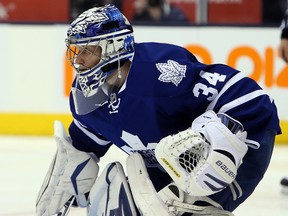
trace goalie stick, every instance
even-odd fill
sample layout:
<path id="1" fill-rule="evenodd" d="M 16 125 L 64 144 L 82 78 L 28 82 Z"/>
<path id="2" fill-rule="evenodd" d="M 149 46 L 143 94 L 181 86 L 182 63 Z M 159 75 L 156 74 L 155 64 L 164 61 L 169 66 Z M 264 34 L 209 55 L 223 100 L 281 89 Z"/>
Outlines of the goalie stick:
<path id="1" fill-rule="evenodd" d="M 59 213 L 58 213 L 53 216 L 68 216 L 68 214 L 70 210 L 71 206 L 72 208 L 73 202 L 74 202 L 76 198 L 73 196 L 70 200 L 66 202 L 64 206 Z"/>

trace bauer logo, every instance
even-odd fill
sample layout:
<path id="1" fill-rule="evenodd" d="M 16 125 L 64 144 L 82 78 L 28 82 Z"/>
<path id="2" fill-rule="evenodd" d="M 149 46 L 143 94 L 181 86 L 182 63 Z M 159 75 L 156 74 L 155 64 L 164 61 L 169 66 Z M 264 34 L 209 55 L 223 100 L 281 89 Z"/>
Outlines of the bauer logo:
<path id="1" fill-rule="evenodd" d="M 218 160 L 216 163 L 216 165 L 217 165 L 229 176 L 234 179 L 236 177 L 235 173 L 228 168 L 222 161 Z"/>

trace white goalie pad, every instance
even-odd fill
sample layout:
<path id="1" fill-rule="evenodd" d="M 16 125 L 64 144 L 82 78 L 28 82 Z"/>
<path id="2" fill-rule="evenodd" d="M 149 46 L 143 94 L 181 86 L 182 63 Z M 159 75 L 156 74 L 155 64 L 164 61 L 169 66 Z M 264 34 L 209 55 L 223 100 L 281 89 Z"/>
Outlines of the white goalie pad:
<path id="1" fill-rule="evenodd" d="M 169 216 L 175 214 L 170 213 L 165 205 L 165 204 L 157 193 L 149 177 L 144 161 L 142 157 L 139 153 L 133 153 L 128 157 L 126 161 L 127 171 L 129 182 L 133 197 L 138 210 L 143 216 Z"/>
<path id="2" fill-rule="evenodd" d="M 57 145 L 57 151 L 48 171 L 37 198 L 36 205 L 36 215 L 38 216 L 65 215 L 73 203 L 68 200 L 76 200 L 79 207 L 87 207 L 87 201 L 85 196 L 91 189 L 97 177 L 98 169 L 97 158 L 92 158 L 90 154 L 79 151 L 72 146 L 70 137 L 68 136 L 62 123 L 58 121 L 55 121 L 54 126 L 54 134 Z"/>
<path id="3" fill-rule="evenodd" d="M 242 160 L 248 149 L 245 143 L 246 135 L 246 131 L 236 130 L 234 135 L 221 121 L 213 111 L 208 111 L 194 120 L 192 127 L 177 134 L 168 136 L 162 139 L 156 147 L 155 151 L 155 155 L 158 161 L 171 177 L 178 187 L 190 195 L 197 196 L 208 196 L 224 189 L 235 180 L 237 174 L 237 170 L 241 164 Z M 233 122 L 237 123 L 234 119 Z"/>
<path id="4" fill-rule="evenodd" d="M 122 165 L 118 162 L 114 162 L 109 164 L 108 164 L 101 174 L 98 178 L 89 195 L 88 209 L 88 216 L 108 215 L 127 216 L 135 216 L 137 215 L 134 203 L 131 194 Z"/>

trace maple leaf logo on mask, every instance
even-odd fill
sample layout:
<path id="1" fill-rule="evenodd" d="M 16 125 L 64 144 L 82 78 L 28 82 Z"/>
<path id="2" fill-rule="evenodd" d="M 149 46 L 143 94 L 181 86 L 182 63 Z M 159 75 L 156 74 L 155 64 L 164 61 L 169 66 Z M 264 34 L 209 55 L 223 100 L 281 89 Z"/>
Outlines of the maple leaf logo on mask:
<path id="1" fill-rule="evenodd" d="M 168 60 L 167 63 L 157 63 L 156 65 L 157 69 L 161 72 L 161 74 L 158 79 L 159 80 L 163 82 L 171 82 L 177 86 L 182 80 L 185 76 L 186 70 L 186 65 L 182 65 L 177 62 L 172 60 Z"/>

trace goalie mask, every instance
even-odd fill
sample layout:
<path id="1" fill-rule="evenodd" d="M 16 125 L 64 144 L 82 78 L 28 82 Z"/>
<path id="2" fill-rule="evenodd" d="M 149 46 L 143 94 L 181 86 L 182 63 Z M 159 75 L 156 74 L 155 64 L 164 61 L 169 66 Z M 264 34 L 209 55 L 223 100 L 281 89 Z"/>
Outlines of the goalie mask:
<path id="1" fill-rule="evenodd" d="M 108 5 L 101 7 L 94 7 L 84 12 L 76 19 L 72 22 L 67 32 L 67 37 L 66 41 L 67 51 L 66 55 L 71 64 L 76 70 L 76 80 L 75 87 L 72 88 L 72 93 L 76 112 L 81 115 L 91 112 L 104 104 L 109 98 L 112 93 L 116 91 L 114 86 L 107 83 L 107 79 L 113 72 L 118 71 L 120 74 L 120 68 L 128 59 L 132 58 L 134 51 L 134 39 L 132 26 L 130 24 L 123 14 L 113 5 Z"/>

